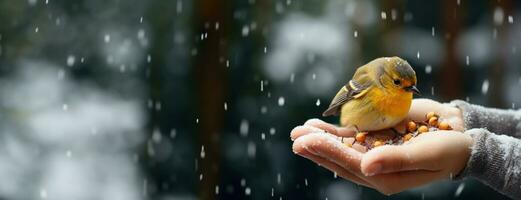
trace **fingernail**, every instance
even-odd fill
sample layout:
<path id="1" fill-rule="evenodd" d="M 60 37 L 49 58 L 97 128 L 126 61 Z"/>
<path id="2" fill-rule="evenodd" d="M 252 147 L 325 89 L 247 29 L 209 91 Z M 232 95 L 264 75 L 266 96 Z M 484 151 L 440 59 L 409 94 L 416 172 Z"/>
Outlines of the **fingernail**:
<path id="1" fill-rule="evenodd" d="M 367 176 L 372 176 L 378 174 L 382 169 L 382 164 L 378 163 L 374 163 L 374 164 L 368 166 L 365 174 Z"/>

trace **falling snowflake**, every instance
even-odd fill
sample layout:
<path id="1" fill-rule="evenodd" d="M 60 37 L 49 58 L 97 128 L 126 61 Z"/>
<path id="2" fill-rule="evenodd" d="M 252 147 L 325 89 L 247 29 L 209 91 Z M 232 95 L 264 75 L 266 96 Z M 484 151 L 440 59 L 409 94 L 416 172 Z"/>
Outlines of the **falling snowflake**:
<path id="1" fill-rule="evenodd" d="M 489 87 L 489 81 L 487 80 L 485 80 L 482 85 L 481 92 L 482 90 L 482 94 L 486 95 L 488 91 Z"/>

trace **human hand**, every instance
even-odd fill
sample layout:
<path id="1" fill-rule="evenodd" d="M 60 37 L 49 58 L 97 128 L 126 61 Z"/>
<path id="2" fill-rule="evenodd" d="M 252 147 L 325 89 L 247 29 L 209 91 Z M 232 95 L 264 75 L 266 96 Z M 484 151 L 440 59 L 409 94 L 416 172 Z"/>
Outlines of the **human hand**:
<path id="1" fill-rule="evenodd" d="M 299 126 L 292 131 L 291 138 L 295 141 L 293 145 L 293 151 L 336 173 L 341 177 L 359 184 L 374 188 L 385 194 L 392 194 L 437 180 L 458 174 L 464 168 L 470 154 L 470 147 L 473 141 L 469 136 L 457 131 L 441 131 L 422 134 L 403 145 L 397 146 L 387 145 L 376 148 L 364 154 L 343 145 L 338 136 L 352 136 L 355 131 L 335 126 L 316 119 L 307 121 L 304 126 Z M 463 130 L 463 121 L 459 109 L 453 110 L 453 107 L 430 100 L 414 100 L 408 117 L 413 120 L 423 119 L 428 111 L 433 111 L 440 115 L 440 119 L 448 119 L 448 122 L 454 130 Z"/>
<path id="2" fill-rule="evenodd" d="M 465 130 L 463 118 L 461 110 L 455 107 L 448 104 L 443 104 L 433 100 L 429 99 L 413 99 L 410 110 L 409 109 L 408 117 L 401 123 L 397 125 L 396 130 L 404 129 L 404 124 L 410 121 L 425 121 L 425 118 L 428 112 L 433 112 L 439 115 L 440 120 L 449 123 L 453 130 L 462 132 Z"/>

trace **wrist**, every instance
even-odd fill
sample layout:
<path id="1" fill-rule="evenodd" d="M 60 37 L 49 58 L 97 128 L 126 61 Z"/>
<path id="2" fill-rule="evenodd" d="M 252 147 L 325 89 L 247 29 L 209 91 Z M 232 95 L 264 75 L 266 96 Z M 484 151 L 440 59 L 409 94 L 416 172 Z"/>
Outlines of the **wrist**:
<path id="1" fill-rule="evenodd" d="M 463 144 L 461 155 L 459 160 L 461 161 L 457 167 L 455 171 L 456 172 L 454 175 L 458 176 L 464 172 L 466 168 L 470 158 L 472 154 L 472 149 L 474 148 L 475 142 L 473 138 L 470 134 L 461 134 L 463 135 L 463 139 L 462 146 Z"/>
<path id="2" fill-rule="evenodd" d="M 454 100 L 450 102 L 451 107 L 459 110 L 459 113 L 462 121 L 463 127 L 463 131 L 469 130 L 475 128 L 482 128 L 482 126 L 479 126 L 478 120 L 480 111 L 479 111 L 473 107 L 473 105 L 465 101 L 461 100 Z"/>

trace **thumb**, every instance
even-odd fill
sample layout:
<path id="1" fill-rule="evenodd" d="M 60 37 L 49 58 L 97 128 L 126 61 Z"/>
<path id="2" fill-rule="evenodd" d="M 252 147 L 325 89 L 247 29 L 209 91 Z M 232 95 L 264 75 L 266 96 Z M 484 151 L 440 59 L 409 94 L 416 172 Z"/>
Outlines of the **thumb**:
<path id="1" fill-rule="evenodd" d="M 437 151 L 431 150 L 427 150 L 416 144 L 411 144 L 407 145 L 402 145 L 398 146 L 388 145 L 376 148 L 366 153 L 361 160 L 361 170 L 364 175 L 371 176 L 378 174 L 390 173 L 403 171 L 420 170 L 438 170 L 440 164 Z"/>

